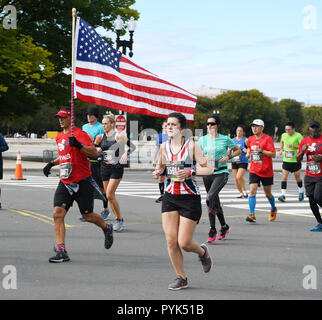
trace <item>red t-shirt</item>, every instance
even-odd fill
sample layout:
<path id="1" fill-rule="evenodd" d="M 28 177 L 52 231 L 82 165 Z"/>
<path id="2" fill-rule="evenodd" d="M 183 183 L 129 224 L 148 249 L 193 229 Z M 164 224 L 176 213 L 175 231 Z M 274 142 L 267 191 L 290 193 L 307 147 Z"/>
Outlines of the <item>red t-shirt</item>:
<path id="1" fill-rule="evenodd" d="M 256 162 L 252 161 L 252 156 L 250 159 L 250 172 L 255 174 L 261 177 L 273 177 L 274 175 L 272 158 L 269 157 L 263 154 L 262 153 L 262 158 L 261 162 Z M 266 134 L 262 134 L 264 135 L 259 139 L 257 139 L 255 135 L 249 137 L 248 140 L 248 147 L 250 150 L 250 152 L 254 151 L 253 147 L 258 146 L 263 150 L 271 152 L 276 152 L 275 148 L 274 143 L 272 138 Z"/>
<path id="2" fill-rule="evenodd" d="M 322 153 L 322 136 L 321 133 L 319 137 L 314 139 L 309 136 L 303 138 L 299 146 L 298 151 L 299 152 L 301 152 L 303 145 L 308 145 L 308 147 L 306 151 L 305 152 L 307 159 L 307 164 L 311 163 L 315 161 L 312 159 L 312 155 L 321 155 Z M 311 166 L 311 172 L 308 171 L 308 164 L 307 166 L 305 175 L 312 177 L 321 177 L 322 175 L 321 168 L 322 170 L 322 161 L 318 161 L 320 162 L 316 162 L 317 166 Z"/>
<path id="3" fill-rule="evenodd" d="M 69 147 L 69 138 L 71 135 L 71 131 L 66 133 L 62 132 L 56 136 L 56 141 L 58 148 L 58 152 L 60 164 L 68 162 L 72 164 L 72 171 L 67 179 L 60 179 L 65 184 L 78 182 L 90 176 L 91 172 L 89 161 L 86 155 L 82 151 L 75 147 Z M 80 142 L 84 145 L 89 146 L 94 146 L 92 142 L 87 133 L 80 129 L 74 126 L 74 137 Z"/>

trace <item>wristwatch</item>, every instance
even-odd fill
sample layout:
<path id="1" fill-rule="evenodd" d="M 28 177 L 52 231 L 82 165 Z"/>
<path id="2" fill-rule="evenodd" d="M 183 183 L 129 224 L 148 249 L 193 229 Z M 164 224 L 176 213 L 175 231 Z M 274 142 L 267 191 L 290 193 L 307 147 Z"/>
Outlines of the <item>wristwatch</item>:
<path id="1" fill-rule="evenodd" d="M 194 167 L 190 169 L 191 173 L 191 176 L 196 176 L 196 168 Z"/>

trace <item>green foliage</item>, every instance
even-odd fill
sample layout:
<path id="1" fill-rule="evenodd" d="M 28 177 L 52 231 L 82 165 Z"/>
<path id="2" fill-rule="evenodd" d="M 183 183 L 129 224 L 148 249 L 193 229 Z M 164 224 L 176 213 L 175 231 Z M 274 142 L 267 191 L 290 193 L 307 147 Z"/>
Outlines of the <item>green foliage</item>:
<path id="1" fill-rule="evenodd" d="M 0 2 L 2 7 L 9 4 L 15 6 L 17 10 L 17 24 L 18 28 L 17 32 L 31 37 L 35 46 L 34 50 L 35 58 L 40 53 L 36 50 L 43 50 L 52 54 L 46 58 L 54 65 L 55 76 L 50 77 L 50 69 L 42 70 L 42 75 L 38 72 L 28 73 L 29 63 L 20 66 L 21 75 L 25 72 L 25 77 L 24 81 L 32 82 L 34 92 L 41 92 L 41 96 L 33 97 L 32 104 L 26 91 L 26 98 L 23 92 L 20 92 L 19 99 L 15 97 L 14 92 L 19 89 L 17 83 L 0 82 L 0 95 L 6 93 L 5 101 L 1 101 L 1 106 L 5 105 L 8 101 L 14 99 L 10 104 L 15 106 L 14 111 L 7 108 L 2 112 L 1 116 L 10 118 L 25 114 L 25 109 L 31 109 L 29 113 L 33 113 L 33 106 L 45 105 L 58 106 L 62 104 L 70 104 L 70 90 L 71 76 L 65 74 L 65 69 L 71 69 L 72 31 L 72 8 L 75 7 L 78 15 L 84 19 L 94 27 L 102 27 L 108 30 L 114 29 L 113 22 L 119 14 L 125 22 L 132 16 L 136 19 L 140 18 L 137 11 L 130 8 L 135 2 L 135 0 L 73 0 L 69 1 L 53 0 L 4 0 Z M 9 56 L 19 52 L 13 47 L 9 47 L 10 52 Z M 32 59 L 32 55 L 23 60 Z M 0 57 L 2 53 L 3 47 L 1 47 Z M 43 62 L 38 65 L 44 67 Z M 106 39 L 111 43 L 111 39 Z M 30 61 L 32 65 L 35 63 Z M 10 30 L 4 30 L 10 32 Z"/>
<path id="2" fill-rule="evenodd" d="M 300 129 L 301 127 L 302 129 L 304 119 L 302 111 L 302 104 L 299 102 L 295 100 L 291 99 L 283 99 L 279 102 L 279 106 L 281 110 L 281 112 L 284 112 L 285 116 L 288 121 L 290 121 L 294 122 L 296 128 Z"/>
<path id="3" fill-rule="evenodd" d="M 198 98 L 198 102 L 196 114 L 196 118 L 198 121 L 194 126 L 203 125 L 203 129 L 207 118 L 216 110 L 220 112 L 222 124 L 220 129 L 222 133 L 234 135 L 236 127 L 240 124 L 242 124 L 248 128 L 248 133 L 250 133 L 249 124 L 255 119 L 259 118 L 265 120 L 265 131 L 270 134 L 274 134 L 275 126 L 279 117 L 276 114 L 277 108 L 273 106 L 273 105 L 269 98 L 265 96 L 259 91 L 254 89 L 255 90 L 243 91 L 229 91 L 219 95 L 213 99 Z"/>
<path id="4" fill-rule="evenodd" d="M 32 114 L 37 109 L 42 92 L 38 88 L 38 84 L 44 84 L 48 79 L 54 75 L 54 66 L 49 60 L 50 53 L 46 50 L 34 44 L 32 37 L 21 34 L 16 30 L 6 30 L 0 25 L 0 107 L 0 117 L 14 118 L 18 115 Z"/>
<path id="5" fill-rule="evenodd" d="M 313 120 L 318 121 L 322 126 L 322 107 L 318 106 L 313 106 L 309 107 L 302 107 L 302 110 L 304 118 L 304 122 L 303 131 L 302 129 L 303 134 L 308 134 L 308 130 L 309 122 Z"/>

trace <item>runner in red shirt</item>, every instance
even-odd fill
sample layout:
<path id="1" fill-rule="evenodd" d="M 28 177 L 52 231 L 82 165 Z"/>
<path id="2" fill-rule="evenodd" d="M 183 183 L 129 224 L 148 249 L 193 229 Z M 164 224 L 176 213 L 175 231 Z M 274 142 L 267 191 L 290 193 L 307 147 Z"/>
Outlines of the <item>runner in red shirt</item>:
<path id="1" fill-rule="evenodd" d="M 57 263 L 70 261 L 65 246 L 65 225 L 64 220 L 66 213 L 76 200 L 80 211 L 84 219 L 102 228 L 105 236 L 105 248 L 108 249 L 112 246 L 113 240 L 113 226 L 106 224 L 101 216 L 93 212 L 94 204 L 93 194 L 95 188 L 99 190 L 99 188 L 91 176 L 91 172 L 89 164 L 88 157 L 97 157 L 98 155 L 95 147 L 88 136 L 87 133 L 76 127 L 74 129 L 74 136 L 71 135 L 71 112 L 64 106 L 56 115 L 59 119 L 59 123 L 63 131 L 57 136 L 56 141 L 58 148 L 58 158 L 48 163 L 43 170 L 44 174 L 48 177 L 51 168 L 56 165 L 60 165 L 60 181 L 56 190 L 54 198 L 54 209 L 53 213 L 54 223 L 54 229 L 57 245 L 56 255 L 50 258 L 49 262 Z"/>
<path id="2" fill-rule="evenodd" d="M 309 125 L 309 131 L 310 135 L 304 138 L 301 142 L 299 146 L 299 151 L 296 157 L 297 161 L 302 161 L 304 154 L 307 156 L 306 171 L 304 179 L 304 183 L 307 197 L 309 198 L 310 207 L 318 223 L 318 225 L 312 228 L 311 231 L 317 231 L 322 232 L 322 222 L 321 215 L 319 211 L 319 206 L 322 207 L 322 142 L 321 127 L 319 122 L 315 121 L 311 121 Z"/>
<path id="3" fill-rule="evenodd" d="M 271 192 L 271 190 L 273 183 L 273 177 L 274 175 L 272 158 L 275 158 L 276 152 L 272 138 L 263 132 L 264 128 L 264 122 L 260 119 L 256 119 L 251 123 L 251 128 L 254 135 L 248 138 L 248 148 L 246 157 L 250 159 L 250 165 L 249 182 L 250 186 L 249 201 L 250 214 L 245 220 L 252 223 L 256 222 L 255 211 L 257 189 L 262 181 L 264 192 L 271 206 L 271 210 L 269 220 L 272 221 L 276 220 L 277 209 L 275 205 L 275 199 Z"/>

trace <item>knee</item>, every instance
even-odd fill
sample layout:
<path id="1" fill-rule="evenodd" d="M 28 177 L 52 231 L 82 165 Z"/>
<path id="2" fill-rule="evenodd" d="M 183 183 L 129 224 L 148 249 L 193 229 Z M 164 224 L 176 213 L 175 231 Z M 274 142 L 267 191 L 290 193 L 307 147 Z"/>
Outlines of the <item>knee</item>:
<path id="1" fill-rule="evenodd" d="M 107 192 L 106 195 L 107 200 L 111 201 L 115 200 L 115 193 Z"/>
<path id="2" fill-rule="evenodd" d="M 183 250 L 187 252 L 191 251 L 191 241 L 183 239 L 180 239 L 178 243 L 179 243 L 179 245 Z"/>
<path id="3" fill-rule="evenodd" d="M 178 242 L 177 238 L 173 237 L 167 237 L 167 245 L 169 250 L 174 250 L 178 248 Z"/>
<path id="4" fill-rule="evenodd" d="M 63 208 L 57 207 L 54 210 L 53 214 L 53 218 L 54 222 L 57 222 L 63 220 L 65 215 L 65 210 Z"/>

